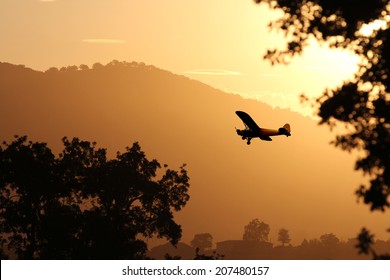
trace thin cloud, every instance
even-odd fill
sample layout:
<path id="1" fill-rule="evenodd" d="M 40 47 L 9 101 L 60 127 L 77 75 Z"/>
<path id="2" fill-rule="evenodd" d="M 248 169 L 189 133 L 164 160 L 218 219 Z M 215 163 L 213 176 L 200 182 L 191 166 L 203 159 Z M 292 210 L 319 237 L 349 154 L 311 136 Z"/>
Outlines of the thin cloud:
<path id="1" fill-rule="evenodd" d="M 185 74 L 205 75 L 218 75 L 233 76 L 237 76 L 246 75 L 237 71 L 221 70 L 200 69 L 199 69 L 194 69 L 196 70 L 190 70 L 182 72 Z"/>
<path id="2" fill-rule="evenodd" d="M 262 74 L 258 74 L 258 76 L 263 77 L 280 77 L 281 75 L 276 74 L 264 73 L 260 73 Z"/>
<path id="3" fill-rule="evenodd" d="M 123 40 L 113 39 L 106 39 L 101 38 L 97 39 L 83 39 L 82 42 L 87 43 L 104 44 L 123 44 L 127 41 Z"/>

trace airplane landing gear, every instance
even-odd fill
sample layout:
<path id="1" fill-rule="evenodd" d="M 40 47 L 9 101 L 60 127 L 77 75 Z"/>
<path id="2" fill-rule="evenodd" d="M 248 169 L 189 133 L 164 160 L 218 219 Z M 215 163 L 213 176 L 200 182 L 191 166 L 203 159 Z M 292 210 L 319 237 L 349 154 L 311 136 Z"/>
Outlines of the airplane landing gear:
<path id="1" fill-rule="evenodd" d="M 247 142 L 247 145 L 250 145 L 251 144 L 249 139 Z"/>

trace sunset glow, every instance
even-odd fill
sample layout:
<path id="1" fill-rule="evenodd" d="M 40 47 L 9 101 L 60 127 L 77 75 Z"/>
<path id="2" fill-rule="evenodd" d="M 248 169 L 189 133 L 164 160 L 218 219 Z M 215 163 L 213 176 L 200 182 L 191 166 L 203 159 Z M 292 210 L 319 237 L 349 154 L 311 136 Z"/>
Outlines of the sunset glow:
<path id="1" fill-rule="evenodd" d="M 291 232 L 293 246 L 301 243 L 304 238 L 312 238 L 332 232 L 345 240 L 355 236 L 363 225 L 377 231 L 377 236 L 385 239 L 386 215 L 372 214 L 363 203 L 356 203 L 355 190 L 369 179 L 353 169 L 357 154 L 343 152 L 328 143 L 336 136 L 326 126 L 318 126 L 314 115 L 317 109 L 301 103 L 299 97 L 302 93 L 311 98 L 319 97 L 327 88 L 333 89 L 352 77 L 358 66 L 359 58 L 344 50 L 332 49 L 311 39 L 303 55 L 292 58 L 289 65 L 273 65 L 262 58 L 268 49 L 284 48 L 284 35 L 268 29 L 267 24 L 279 16 L 264 5 L 257 5 L 251 0 L 177 0 L 155 1 L 123 0 L 0 0 L 0 59 L 3 69 L 14 69 L 7 64 L 23 65 L 39 72 L 27 71 L 0 77 L 1 92 L 0 117 L 0 142 L 12 139 L 13 135 L 27 135 L 35 141 L 46 141 L 56 152 L 60 151 L 60 139 L 64 136 L 85 138 L 108 148 L 108 156 L 115 157 L 115 152 L 138 140 L 150 159 L 154 158 L 175 168 L 187 162 L 190 181 L 190 199 L 187 206 L 177 215 L 177 222 L 183 226 L 183 242 L 189 243 L 195 234 L 210 232 L 216 241 L 241 239 L 243 226 L 256 217 L 271 224 L 271 241 L 277 242 L 277 229 L 285 227 Z M 235 134 L 235 127 L 243 129 L 244 125 L 235 114 L 236 109 L 247 112 L 262 126 L 276 129 L 288 122 L 291 126 L 291 137 L 280 136 L 268 143 L 255 139 L 249 147 Z M 147 241 L 154 245 L 162 241 L 152 238 Z M 24 75 L 29 78 L 22 82 L 18 79 Z M 380 28 L 379 23 L 372 28 Z"/>
<path id="2" fill-rule="evenodd" d="M 332 87 L 351 77 L 356 68 L 358 60 L 345 52 L 323 48 L 313 41 L 303 56 L 294 58 L 288 66 L 277 66 L 271 67 L 269 62 L 261 59 L 267 49 L 283 45 L 283 35 L 268 29 L 266 24 L 279 16 L 262 5 L 258 6 L 251 1 L 185 1 L 172 0 L 163 2 L 115 1 L 26 1 L 22 4 L 9 0 L 4 0 L 0 5 L 2 15 L 0 19 L 0 30 L 4 43 L 0 47 L 0 60 L 18 64 L 22 64 L 37 70 L 46 70 L 53 66 L 61 66 L 86 64 L 90 66 L 96 62 L 106 63 L 114 59 L 121 61 L 138 61 L 157 66 L 179 74 L 183 74 L 225 91 L 235 93 L 267 103 L 274 107 L 289 108 L 307 115 L 313 114 L 309 108 L 302 107 L 298 97 L 303 92 L 309 96 L 318 97 L 326 87 Z"/>

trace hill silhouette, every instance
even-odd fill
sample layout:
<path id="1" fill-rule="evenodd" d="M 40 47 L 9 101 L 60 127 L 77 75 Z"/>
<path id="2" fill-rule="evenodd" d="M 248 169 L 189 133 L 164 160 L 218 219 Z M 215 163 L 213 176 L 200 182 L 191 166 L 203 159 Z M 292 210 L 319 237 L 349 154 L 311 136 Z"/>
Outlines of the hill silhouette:
<path id="1" fill-rule="evenodd" d="M 141 63 L 129 63 L 114 61 L 106 65 L 95 64 L 93 68 L 72 66 L 42 72 L 6 63 L 0 63 L 0 139 L 10 141 L 15 134 L 28 136 L 34 141 L 48 142 L 55 152 L 59 150 L 62 136 L 79 138 L 98 142 L 98 146 L 107 147 L 109 155 L 136 141 L 140 142 L 147 155 L 176 168 L 183 163 L 187 164 L 190 180 L 190 202 L 176 218 L 183 228 L 183 241 L 188 243 L 195 233 L 211 232 L 216 240 L 240 239 L 242 235 L 244 225 L 256 215 L 274 226 L 270 235 L 276 240 L 277 229 L 283 226 L 289 229 L 293 243 L 300 244 L 304 237 L 308 238 L 332 231 L 343 237 L 354 236 L 363 225 L 379 232 L 384 232 L 384 217 L 370 214 L 364 206 L 356 204 L 354 189 L 362 180 L 361 176 L 353 171 L 353 157 L 338 150 L 328 144 L 332 137 L 327 128 L 318 126 L 314 120 L 288 110 L 274 109 L 263 103 L 220 91 L 197 81 Z M 248 112 L 261 127 L 278 128 L 287 122 L 291 125 L 291 137 L 277 136 L 271 143 L 254 139 L 249 147 L 236 134 L 234 127 L 244 127 L 235 114 L 236 109 Z"/>
<path id="2" fill-rule="evenodd" d="M 247 260 L 251 259 L 284 260 L 325 260 L 367 260 L 372 258 L 368 255 L 356 254 L 356 246 L 357 240 L 353 239 L 347 239 L 344 241 L 333 244 L 325 244 L 317 239 L 307 240 L 305 239 L 302 243 L 296 246 L 279 246 L 266 242 L 238 240 L 228 240 L 216 243 L 216 248 L 206 250 L 205 254 L 210 256 L 218 254 L 226 260 Z M 177 247 L 172 246 L 169 242 L 165 244 L 157 246 L 151 249 L 148 254 L 151 258 L 158 259 L 165 259 L 167 254 L 172 257 L 179 257 L 182 259 L 193 259 L 195 254 L 195 249 L 184 243 L 179 243 Z M 387 252 L 390 248 L 390 241 L 377 240 L 374 245 L 375 250 L 382 252 Z"/>

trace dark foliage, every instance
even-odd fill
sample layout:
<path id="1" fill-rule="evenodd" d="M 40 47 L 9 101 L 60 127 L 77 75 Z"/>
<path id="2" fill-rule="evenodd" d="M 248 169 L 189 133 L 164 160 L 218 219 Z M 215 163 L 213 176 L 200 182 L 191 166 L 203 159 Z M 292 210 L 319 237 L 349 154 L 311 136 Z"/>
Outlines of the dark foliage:
<path id="1" fill-rule="evenodd" d="M 252 240 L 264 242 L 268 241 L 268 237 L 270 230 L 270 229 L 269 225 L 263 222 L 262 221 L 261 223 L 259 219 L 253 219 L 249 224 L 244 227 L 243 241 L 244 240 Z"/>
<path id="2" fill-rule="evenodd" d="M 370 234 L 368 230 L 364 227 L 359 234 L 357 240 L 358 238 L 358 243 L 356 246 L 360 254 L 370 254 L 372 255 L 374 259 L 385 259 L 390 260 L 390 254 L 377 254 L 374 248 L 373 249 L 374 239 L 374 235 Z"/>
<path id="3" fill-rule="evenodd" d="M 107 160 L 106 150 L 96 148 L 96 144 L 74 138 L 70 140 L 63 138 L 64 151 L 56 158 L 45 143 L 28 142 L 26 137 L 16 137 L 12 143 L 4 143 L 0 148 L 0 231 L 1 241 L 16 258 L 25 259 L 141 259 L 146 257 L 146 244 L 139 237 L 165 237 L 175 245 L 181 237 L 181 227 L 173 220 L 173 212 L 181 210 L 188 201 L 189 178 L 184 165 L 177 171 L 166 168 L 158 180 L 157 173 L 161 167 L 157 160 L 148 160 L 137 142 L 131 147 L 127 147 L 124 153 L 118 153 L 115 159 Z"/>
<path id="4" fill-rule="evenodd" d="M 289 244 L 291 241 L 290 235 L 287 229 L 283 228 L 281 228 L 278 232 L 278 241 L 282 243 L 283 246 L 285 246 L 285 244 Z"/>
<path id="5" fill-rule="evenodd" d="M 224 259 L 224 255 L 222 254 L 220 254 L 215 251 L 210 255 L 208 255 L 200 253 L 199 247 L 198 249 L 197 247 L 195 252 L 196 254 L 194 260 L 222 260 Z"/>
<path id="6" fill-rule="evenodd" d="M 211 234 L 209 233 L 199 233 L 201 234 L 196 234 L 191 242 L 191 246 L 200 250 L 201 251 L 203 251 L 212 247 L 213 243 L 213 238 Z"/>
<path id="7" fill-rule="evenodd" d="M 344 82 L 341 87 L 331 90 L 326 90 L 322 96 L 317 101 L 320 106 L 318 114 L 321 119 L 320 123 L 333 126 L 338 122 L 345 123 L 348 129 L 347 133 L 337 136 L 334 142 L 336 146 L 348 151 L 356 149 L 363 151 L 363 156 L 356 161 L 356 170 L 360 170 L 371 177 L 369 186 L 360 186 L 356 193 L 372 211 L 377 210 L 384 211 L 390 207 L 390 102 L 390 43 L 389 0 L 341 0 L 337 1 L 315 0 L 292 1 L 278 0 L 255 0 L 256 3 L 266 3 L 273 9 L 282 11 L 282 17 L 274 22 L 270 23 L 271 28 L 283 30 L 286 36 L 287 46 L 285 50 L 269 50 L 265 57 L 273 63 L 284 63 L 297 54 L 301 54 L 307 44 L 309 38 L 313 38 L 332 47 L 348 49 L 361 58 L 359 69 L 352 80 Z M 380 28 L 374 28 L 371 33 L 365 33 L 360 29 L 365 25 L 376 22 L 382 23 Z M 369 238 L 361 241 L 369 245 Z"/>

